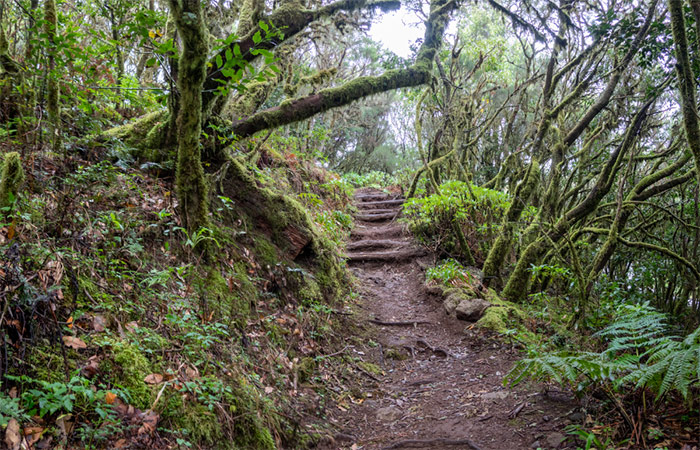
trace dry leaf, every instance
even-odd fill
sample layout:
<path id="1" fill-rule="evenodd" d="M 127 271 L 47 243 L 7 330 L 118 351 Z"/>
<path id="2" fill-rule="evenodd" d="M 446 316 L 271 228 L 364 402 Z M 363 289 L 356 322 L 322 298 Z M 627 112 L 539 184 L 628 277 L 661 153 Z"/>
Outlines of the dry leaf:
<path id="1" fill-rule="evenodd" d="M 128 445 L 128 441 L 126 440 L 128 439 L 122 438 L 113 443 L 115 444 L 111 447 L 115 449 L 122 449 L 127 447 Z"/>
<path id="2" fill-rule="evenodd" d="M 102 332 L 105 331 L 106 325 L 106 320 L 103 316 L 99 315 L 95 315 L 93 318 L 92 324 L 94 331 L 98 332 Z"/>
<path id="3" fill-rule="evenodd" d="M 22 439 L 20 433 L 20 429 L 19 424 L 16 419 L 12 418 L 9 422 L 6 429 L 5 438 L 5 443 L 8 449 L 13 450 L 19 450 Z"/>
<path id="4" fill-rule="evenodd" d="M 110 405 L 114 403 L 117 397 L 117 396 L 115 393 L 108 391 L 105 396 L 105 402 Z"/>
<path id="5" fill-rule="evenodd" d="M 137 322 L 135 321 L 134 321 L 127 323 L 125 326 L 126 330 L 130 332 L 134 332 L 139 326 Z"/>
<path id="6" fill-rule="evenodd" d="M 74 318 L 72 316 L 67 319 L 66 324 L 69 329 L 72 329 L 73 327 Z"/>
<path id="7" fill-rule="evenodd" d="M 185 373 L 190 380 L 191 380 L 199 378 L 199 373 L 197 369 L 193 367 L 188 367 L 185 369 Z"/>
<path id="8" fill-rule="evenodd" d="M 7 231 L 7 238 L 10 240 L 12 240 L 15 235 L 15 225 L 14 220 L 13 222 L 9 227 Z"/>
<path id="9" fill-rule="evenodd" d="M 264 390 L 266 394 L 271 394 L 274 390 L 274 388 L 269 386 L 267 388 L 266 386 Z"/>
<path id="10" fill-rule="evenodd" d="M 79 338 L 71 336 L 64 336 L 63 339 L 64 344 L 68 347 L 78 350 L 87 348 L 87 344 Z"/>
<path id="11" fill-rule="evenodd" d="M 154 373 L 152 373 L 144 378 L 144 382 L 148 384 L 160 384 L 163 380 L 163 375 Z"/>

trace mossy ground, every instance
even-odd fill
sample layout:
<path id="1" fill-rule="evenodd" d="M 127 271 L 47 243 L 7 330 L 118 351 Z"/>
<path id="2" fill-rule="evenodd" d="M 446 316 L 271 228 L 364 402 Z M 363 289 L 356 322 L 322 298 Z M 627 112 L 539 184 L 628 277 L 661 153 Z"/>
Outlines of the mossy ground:
<path id="1" fill-rule="evenodd" d="M 20 312 L 33 321 L 26 325 L 38 330 L 30 347 L 24 341 L 10 352 L 23 351 L 27 364 L 8 367 L 9 374 L 27 373 L 36 380 L 63 383 L 68 372 L 103 392 L 115 392 L 124 403 L 143 413 L 153 407 L 160 420 L 160 439 L 175 445 L 178 439 L 202 448 L 272 449 L 281 445 L 296 449 L 309 439 L 298 432 L 293 404 L 306 401 L 303 394 L 289 395 L 298 385 L 313 386 L 330 361 L 316 356 L 337 351 L 336 318 L 328 312 L 343 300 L 349 279 L 337 245 L 314 219 L 325 208 L 344 209 L 349 200 L 336 192 L 321 208 L 310 212 L 298 199 L 298 189 L 315 191 L 326 202 L 322 185 L 326 176 L 321 169 L 293 162 L 281 152 L 267 152 L 256 168 L 237 162 L 236 167 L 246 189 L 225 202 L 212 193 L 212 233 L 205 236 L 216 256 L 204 264 L 198 244 L 187 241 L 178 224 L 171 197 L 172 185 L 134 169 L 126 169 L 104 162 L 81 161 L 81 168 L 67 177 L 55 199 L 43 197 L 53 187 L 36 185 L 17 204 L 24 217 L 37 218 L 38 222 L 17 223 L 17 235 L 23 244 L 11 274 L 31 281 L 22 293 L 13 293 L 13 316 Z M 293 226 L 309 241 L 306 249 L 294 258 L 286 235 Z M 86 348 L 65 348 L 64 358 L 57 329 L 81 341 Z M 128 437 L 140 428 L 116 427 L 114 439 Z M 56 429 L 55 420 L 66 410 L 44 417 L 45 428 Z M 150 126 L 164 119 L 155 113 L 136 126 Z M 245 197 L 266 202 L 252 208 L 244 202 Z M 128 127 L 112 134 L 126 139 L 131 132 Z M 12 252 L 6 235 L 1 252 Z M 154 376 L 163 376 L 163 382 L 148 383 Z M 92 409 L 83 420 L 96 420 Z"/>

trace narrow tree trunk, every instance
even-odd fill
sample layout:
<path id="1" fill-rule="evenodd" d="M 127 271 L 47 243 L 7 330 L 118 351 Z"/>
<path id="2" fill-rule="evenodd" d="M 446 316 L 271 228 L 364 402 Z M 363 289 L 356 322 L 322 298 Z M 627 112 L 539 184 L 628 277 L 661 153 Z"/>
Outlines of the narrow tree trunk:
<path id="1" fill-rule="evenodd" d="M 45 32 L 49 41 L 48 58 L 47 89 L 47 108 L 49 120 L 51 127 L 51 136 L 50 140 L 53 152 L 58 152 L 61 145 L 61 130 L 59 100 L 59 87 L 56 73 L 55 72 L 55 43 L 57 28 L 57 14 L 55 0 L 46 0 L 44 7 L 45 17 Z"/>
<path id="2" fill-rule="evenodd" d="M 208 211 L 208 191 L 201 160 L 200 140 L 202 115 L 202 88 L 206 75 L 206 68 L 208 49 L 207 43 L 208 37 L 204 24 L 199 0 L 170 0 L 170 5 L 182 42 L 183 48 L 179 57 L 178 86 L 180 105 L 177 123 L 178 152 L 176 184 L 182 222 L 186 229 L 192 232 L 209 224 Z"/>

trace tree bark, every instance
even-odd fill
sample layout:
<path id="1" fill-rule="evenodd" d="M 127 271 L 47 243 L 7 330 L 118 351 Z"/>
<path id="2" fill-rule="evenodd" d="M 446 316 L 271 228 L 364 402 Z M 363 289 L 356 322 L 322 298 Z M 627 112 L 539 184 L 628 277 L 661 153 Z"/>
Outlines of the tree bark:
<path id="1" fill-rule="evenodd" d="M 180 105 L 177 122 L 178 154 L 176 177 L 176 186 L 183 225 L 190 233 L 209 225 L 208 208 L 208 191 L 201 160 L 200 140 L 202 117 L 202 87 L 205 80 L 208 48 L 208 34 L 205 28 L 199 0 L 170 0 L 171 11 L 181 38 L 183 47 L 179 60 L 178 81 L 177 85 L 180 97 Z"/>

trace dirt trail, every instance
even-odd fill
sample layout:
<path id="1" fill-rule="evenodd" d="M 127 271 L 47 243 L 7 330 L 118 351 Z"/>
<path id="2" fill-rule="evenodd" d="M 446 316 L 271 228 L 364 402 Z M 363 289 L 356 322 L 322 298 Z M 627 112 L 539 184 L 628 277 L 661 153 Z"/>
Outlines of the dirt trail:
<path id="1" fill-rule="evenodd" d="M 508 344 L 485 332 L 446 315 L 440 298 L 430 294 L 423 285 L 425 267 L 432 258 L 412 242 L 410 237 L 395 220 L 400 213 L 402 198 L 375 190 L 360 190 L 354 199 L 358 208 L 356 228 L 348 245 L 348 261 L 360 284 L 361 303 L 369 337 L 366 345 L 351 347 L 348 352 L 362 359 L 358 373 L 366 381 L 362 388 L 367 397 L 362 401 L 353 398 L 329 414 L 331 422 L 341 431 L 327 448 L 387 449 L 392 448 L 469 449 L 493 449 L 566 448 L 561 429 L 576 418 L 575 405 L 565 396 L 545 395 L 536 390 L 510 390 L 502 386 L 502 379 L 517 358 L 517 352 Z M 376 366 L 382 369 L 381 374 L 370 370 Z"/>

